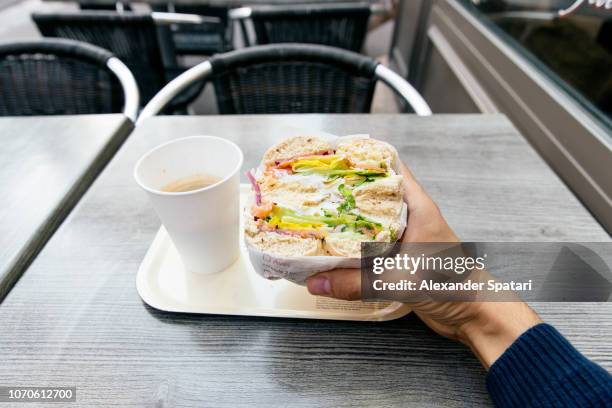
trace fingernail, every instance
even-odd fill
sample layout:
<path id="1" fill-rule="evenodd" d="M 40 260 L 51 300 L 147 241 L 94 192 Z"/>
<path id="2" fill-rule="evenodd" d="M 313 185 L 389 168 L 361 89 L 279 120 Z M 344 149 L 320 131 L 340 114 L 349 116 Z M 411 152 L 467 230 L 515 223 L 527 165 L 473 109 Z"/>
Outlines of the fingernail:
<path id="1" fill-rule="evenodd" d="M 308 280 L 308 289 L 311 294 L 316 295 L 331 295 L 331 284 L 329 279 L 325 277 L 316 277 Z"/>

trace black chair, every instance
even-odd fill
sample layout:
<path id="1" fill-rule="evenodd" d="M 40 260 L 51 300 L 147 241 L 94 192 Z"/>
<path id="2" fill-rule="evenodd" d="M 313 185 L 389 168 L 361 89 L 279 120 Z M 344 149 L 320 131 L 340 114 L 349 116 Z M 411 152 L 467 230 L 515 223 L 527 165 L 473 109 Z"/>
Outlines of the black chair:
<path id="1" fill-rule="evenodd" d="M 228 13 L 228 7 L 216 6 L 196 5 L 167 4 L 169 5 L 152 5 L 153 10 L 157 11 L 199 15 L 218 18 L 218 22 L 208 22 L 196 25 L 177 25 L 170 28 L 174 49 L 177 55 L 211 55 L 229 51 L 233 49 L 233 21 L 229 20 Z"/>
<path id="2" fill-rule="evenodd" d="M 239 21 L 245 44 L 251 45 L 260 44 L 287 43 L 312 43 L 333 46 L 359 52 L 363 45 L 371 12 L 370 3 L 339 3 L 337 4 L 312 4 L 294 5 L 254 6 L 231 10 L 230 17 Z M 249 19 L 252 23 L 256 39 L 250 39 L 245 22 Z"/>
<path id="3" fill-rule="evenodd" d="M 172 45 L 163 34 L 158 34 L 158 26 L 166 26 L 176 23 L 195 23 L 202 20 L 199 16 L 188 16 L 165 13 L 148 13 L 144 14 L 129 12 L 120 13 L 108 11 L 81 11 L 61 13 L 33 13 L 32 18 L 43 36 L 68 38 L 91 43 L 111 51 L 127 65 L 134 74 L 140 89 L 143 106 L 167 83 L 185 70 L 178 65 Z M 200 94 L 202 87 L 196 84 L 177 97 L 169 106 L 169 111 L 182 110 Z"/>
<path id="4" fill-rule="evenodd" d="M 139 103 L 139 95 L 135 80 L 128 68 L 110 52 L 92 45 L 70 40 L 51 40 L 29 41 L 0 44 L 0 116 L 9 116 L 111 113 L 122 112 L 133 121 L 137 118 Z"/>
<path id="5" fill-rule="evenodd" d="M 215 56 L 185 72 L 167 85 L 150 101 L 141 113 L 139 122 L 158 113 L 176 94 L 194 82 L 211 81 L 214 86 L 220 114 L 301 113 L 369 113 L 376 80 L 380 80 L 387 84 L 421 115 L 430 115 L 431 111 L 423 99 L 413 87 L 392 71 L 372 59 L 356 53 L 328 46 L 305 44 L 282 44 L 251 47 Z"/>

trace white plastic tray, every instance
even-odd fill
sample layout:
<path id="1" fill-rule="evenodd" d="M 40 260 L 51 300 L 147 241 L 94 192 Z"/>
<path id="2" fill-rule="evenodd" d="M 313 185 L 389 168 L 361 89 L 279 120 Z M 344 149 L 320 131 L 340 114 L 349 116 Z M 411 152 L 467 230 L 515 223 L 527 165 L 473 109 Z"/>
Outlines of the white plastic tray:
<path id="1" fill-rule="evenodd" d="M 409 313 L 410 309 L 407 305 L 396 302 L 348 302 L 310 295 L 306 288 L 284 280 L 267 280 L 257 274 L 250 263 L 245 245 L 241 239 L 241 254 L 239 259 L 225 271 L 210 275 L 197 275 L 185 271 L 179 256 L 166 231 L 162 225 L 142 262 L 137 275 L 137 290 L 143 301 L 152 307 L 163 311 L 208 314 L 324 319 L 363 321 L 385 321 L 399 318 Z M 249 191 L 248 185 L 241 185 L 241 202 Z"/>

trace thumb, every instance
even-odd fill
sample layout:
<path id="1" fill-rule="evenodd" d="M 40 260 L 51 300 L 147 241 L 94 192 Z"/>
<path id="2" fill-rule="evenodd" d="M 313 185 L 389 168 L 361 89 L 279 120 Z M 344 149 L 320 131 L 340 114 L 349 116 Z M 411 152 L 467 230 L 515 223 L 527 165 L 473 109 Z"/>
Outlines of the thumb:
<path id="1" fill-rule="evenodd" d="M 404 196 L 405 200 L 408 204 L 410 210 L 414 211 L 420 208 L 427 207 L 434 203 L 421 186 L 416 180 L 409 169 L 405 166 L 403 162 L 400 162 L 400 173 L 404 178 L 403 186 L 404 188 Z"/>
<path id="2" fill-rule="evenodd" d="M 358 269 L 338 269 L 328 272 L 322 272 L 307 279 L 307 286 L 310 293 L 314 295 L 321 295 L 346 300 L 357 300 L 361 299 L 361 271 Z"/>

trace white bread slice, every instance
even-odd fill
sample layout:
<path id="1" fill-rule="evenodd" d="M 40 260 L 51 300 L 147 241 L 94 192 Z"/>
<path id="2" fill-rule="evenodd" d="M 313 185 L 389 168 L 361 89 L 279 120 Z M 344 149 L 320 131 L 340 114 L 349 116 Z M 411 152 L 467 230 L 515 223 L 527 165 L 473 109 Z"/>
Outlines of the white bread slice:
<path id="1" fill-rule="evenodd" d="M 325 237 L 324 244 L 324 248 L 330 255 L 335 256 L 358 258 L 361 256 L 361 241 L 369 240 L 364 236 L 362 239 L 358 234 L 330 233 Z"/>
<path id="2" fill-rule="evenodd" d="M 379 140 L 368 138 L 361 139 L 352 139 L 339 143 L 336 150 L 336 153 L 348 156 L 356 163 L 373 161 L 378 162 L 383 162 L 388 163 L 393 169 L 397 164 L 398 160 L 396 150 L 389 144 Z"/>
<path id="3" fill-rule="evenodd" d="M 312 238 L 304 238 L 297 236 L 280 234 L 275 232 L 259 232 L 253 235 L 245 234 L 246 241 L 261 251 L 278 255 L 290 257 L 309 256 L 324 255 L 321 239 Z"/>
<path id="4" fill-rule="evenodd" d="M 262 160 L 265 165 L 273 164 L 276 161 L 281 161 L 300 156 L 305 156 L 320 153 L 324 151 L 328 151 L 332 149 L 330 144 L 325 140 L 319 137 L 313 136 L 297 136 L 285 140 L 269 148 L 264 155 Z"/>
<path id="5" fill-rule="evenodd" d="M 315 208 L 321 205 L 325 201 L 330 199 L 331 195 L 330 191 L 324 191 L 320 189 L 314 184 L 304 184 L 294 180 L 293 178 L 278 178 L 272 177 L 264 177 L 261 186 L 262 197 L 267 201 L 275 203 L 280 206 L 294 209 L 305 208 Z"/>
<path id="6" fill-rule="evenodd" d="M 388 177 L 379 179 L 373 182 L 364 184 L 354 189 L 353 194 L 355 201 L 357 213 L 380 223 L 386 228 L 390 228 L 395 230 L 399 230 L 403 202 L 402 198 L 403 192 L 402 176 L 397 175 L 393 175 Z"/>

